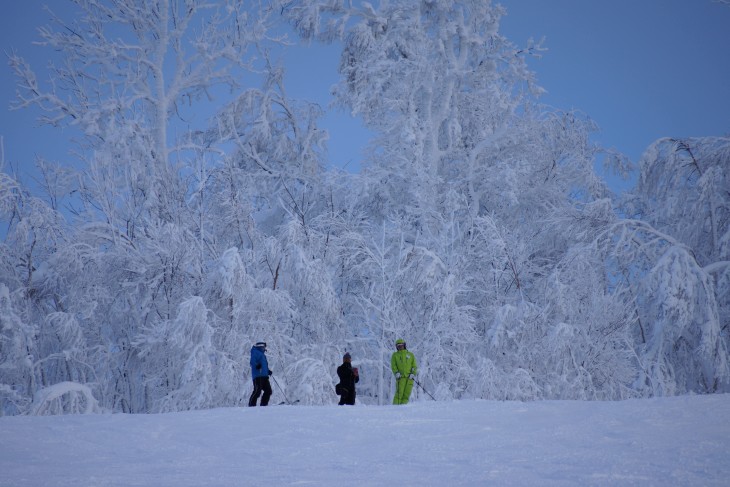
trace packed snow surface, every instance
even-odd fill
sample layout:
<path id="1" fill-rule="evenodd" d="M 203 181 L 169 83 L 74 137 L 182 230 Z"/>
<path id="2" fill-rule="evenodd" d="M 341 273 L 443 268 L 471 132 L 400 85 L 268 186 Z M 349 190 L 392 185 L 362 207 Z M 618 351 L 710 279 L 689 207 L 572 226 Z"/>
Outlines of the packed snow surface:
<path id="1" fill-rule="evenodd" d="M 482 401 L 418 402 L 403 406 L 280 406 L 221 409 L 150 415 L 100 414 L 90 415 L 0 418 L 0 486 L 177 486 L 418 486 L 551 485 L 730 486 L 730 394 L 610 402 L 547 401 L 526 403 Z"/>

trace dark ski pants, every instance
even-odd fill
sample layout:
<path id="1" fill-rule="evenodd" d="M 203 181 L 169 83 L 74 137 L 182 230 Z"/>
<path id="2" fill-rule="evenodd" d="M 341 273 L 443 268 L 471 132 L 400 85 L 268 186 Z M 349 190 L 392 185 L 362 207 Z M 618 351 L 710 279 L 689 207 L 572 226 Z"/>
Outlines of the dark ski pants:
<path id="1" fill-rule="evenodd" d="M 339 402 L 338 405 L 355 405 L 356 395 L 357 394 L 353 391 L 352 393 L 346 390 L 346 392 L 342 394 Z"/>
<path id="2" fill-rule="evenodd" d="M 261 399 L 260 406 L 267 406 L 272 393 L 272 389 L 268 377 L 257 377 L 253 379 L 254 388 L 249 400 L 249 407 L 253 407 L 256 406 L 257 401 L 262 391 L 263 391 L 263 395 Z"/>

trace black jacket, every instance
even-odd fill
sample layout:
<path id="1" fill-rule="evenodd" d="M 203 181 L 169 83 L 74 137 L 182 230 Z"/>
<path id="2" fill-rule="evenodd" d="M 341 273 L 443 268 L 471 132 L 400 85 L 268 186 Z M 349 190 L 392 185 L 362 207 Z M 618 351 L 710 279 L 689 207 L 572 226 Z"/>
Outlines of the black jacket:
<path id="1" fill-rule="evenodd" d="M 337 372 L 340 382 L 343 397 L 348 396 L 355 397 L 355 384 L 359 381 L 359 377 L 354 374 L 351 363 L 345 362 L 337 368 Z"/>

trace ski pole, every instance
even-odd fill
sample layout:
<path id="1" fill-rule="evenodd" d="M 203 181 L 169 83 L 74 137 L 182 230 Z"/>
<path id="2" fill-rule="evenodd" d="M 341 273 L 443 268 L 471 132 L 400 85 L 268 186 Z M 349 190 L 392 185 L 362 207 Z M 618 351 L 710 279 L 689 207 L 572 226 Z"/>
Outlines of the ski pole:
<path id="1" fill-rule="evenodd" d="M 286 395 L 281 387 L 278 383 L 278 382 L 272 374 L 271 376 L 277 386 L 281 392 L 284 397 L 287 404 L 290 404 Z"/>
<path id="2" fill-rule="evenodd" d="M 414 376 L 414 382 L 429 396 L 435 401 L 437 400 L 421 385 L 421 384 Z"/>

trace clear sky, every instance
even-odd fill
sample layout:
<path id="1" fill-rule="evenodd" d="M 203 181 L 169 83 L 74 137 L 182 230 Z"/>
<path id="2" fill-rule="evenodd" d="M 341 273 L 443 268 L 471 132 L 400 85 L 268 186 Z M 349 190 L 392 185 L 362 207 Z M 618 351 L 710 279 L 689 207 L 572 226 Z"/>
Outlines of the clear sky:
<path id="1" fill-rule="evenodd" d="M 620 151 L 636 162 L 644 149 L 656 139 L 667 136 L 680 137 L 730 134 L 730 5 L 710 0 L 500 0 L 509 12 L 502 22 L 502 33 L 518 45 L 524 45 L 528 38 L 545 38 L 546 51 L 541 59 L 530 61 L 540 83 L 548 92 L 542 101 L 557 108 L 580 110 L 598 123 L 601 129 L 594 139 L 602 145 Z M 66 159 L 68 134 L 57 129 L 39 128 L 30 110 L 10 112 L 7 108 L 15 94 L 14 79 L 7 64 L 0 65 L 0 135 L 4 140 L 5 160 L 23 167 L 32 166 L 35 154 L 58 162 Z M 65 0 L 5 0 L 0 7 L 0 45 L 5 52 L 17 51 L 39 69 L 47 63 L 48 51 L 30 43 L 38 38 L 35 28 L 48 23 L 48 16 L 40 6 L 50 3 L 56 11 L 64 7 Z M 315 50 L 297 46 L 287 58 L 289 95 L 327 105 L 329 88 L 337 79 L 338 48 L 332 46 Z M 359 121 L 334 111 L 321 122 L 331 135 L 330 154 L 334 166 L 357 167 L 367 136 Z"/>
<path id="2" fill-rule="evenodd" d="M 580 110 L 597 122 L 601 129 L 595 138 L 602 146 L 619 150 L 636 163 L 644 150 L 657 138 L 730 135 L 730 5 L 711 0 L 500 0 L 509 11 L 502 23 L 502 33 L 518 44 L 524 44 L 529 37 L 545 38 L 546 51 L 541 59 L 530 63 L 540 83 L 548 92 L 543 101 L 555 107 Z"/>

